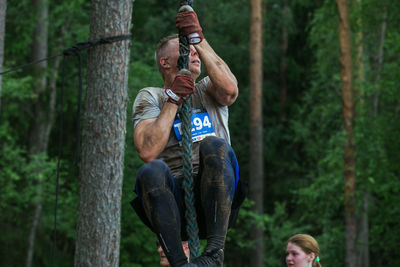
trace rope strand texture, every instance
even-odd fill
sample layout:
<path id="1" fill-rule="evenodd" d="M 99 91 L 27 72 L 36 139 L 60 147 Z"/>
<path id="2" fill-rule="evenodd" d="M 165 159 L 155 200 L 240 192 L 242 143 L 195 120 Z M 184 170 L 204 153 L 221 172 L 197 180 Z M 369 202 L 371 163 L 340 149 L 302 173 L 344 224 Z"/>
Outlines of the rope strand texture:
<path id="1" fill-rule="evenodd" d="M 190 259 L 193 259 L 199 256 L 200 246 L 198 235 L 197 217 L 195 207 L 195 202 L 193 186 L 193 179 L 192 175 L 193 171 L 192 160 L 191 156 L 192 152 L 192 140 L 191 131 L 192 127 L 191 120 L 191 100 L 188 96 L 182 104 L 181 112 L 183 136 L 182 137 L 182 141 L 183 155 L 182 153 L 183 164 L 182 169 L 184 177 L 183 188 L 184 186 L 185 195 L 184 200 L 186 209 L 185 216 L 187 223 L 186 230 L 189 236 Z M 179 51 L 180 55 L 177 64 L 179 70 L 184 69 L 189 70 L 189 59 L 190 47 L 188 38 L 179 34 Z M 192 0 L 181 1 L 181 6 L 187 5 L 192 6 L 193 2 Z"/>

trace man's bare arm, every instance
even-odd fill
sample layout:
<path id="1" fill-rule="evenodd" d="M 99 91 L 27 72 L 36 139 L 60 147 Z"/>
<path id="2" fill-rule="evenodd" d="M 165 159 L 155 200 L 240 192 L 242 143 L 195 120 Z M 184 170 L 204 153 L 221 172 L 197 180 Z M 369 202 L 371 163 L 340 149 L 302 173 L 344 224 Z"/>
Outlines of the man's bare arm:
<path id="1" fill-rule="evenodd" d="M 208 90 L 214 97 L 219 104 L 228 106 L 234 103 L 238 95 L 238 89 L 237 82 L 236 78 L 230 70 L 228 66 L 215 52 L 205 39 L 202 42 L 194 46 L 200 57 L 202 61 L 211 80 Z"/>
<path id="2" fill-rule="evenodd" d="M 139 122 L 135 128 L 134 133 L 134 143 L 140 158 L 145 162 L 151 161 L 157 158 L 157 157 L 164 149 L 168 141 L 173 122 L 178 108 L 176 104 L 166 102 L 160 114 L 157 118 L 147 119 Z"/>

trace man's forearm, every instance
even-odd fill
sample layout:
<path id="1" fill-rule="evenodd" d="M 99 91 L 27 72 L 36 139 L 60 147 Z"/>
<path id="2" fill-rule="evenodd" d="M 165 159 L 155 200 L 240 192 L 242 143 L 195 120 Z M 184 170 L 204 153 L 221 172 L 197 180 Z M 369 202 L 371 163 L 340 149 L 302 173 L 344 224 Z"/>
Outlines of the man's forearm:
<path id="1" fill-rule="evenodd" d="M 139 156 L 143 161 L 148 162 L 156 158 L 164 149 L 168 141 L 173 121 L 175 117 L 177 110 L 178 106 L 174 104 L 167 102 L 164 106 L 159 116 L 155 119 L 145 120 L 138 124 L 135 130 L 135 146 L 138 152 Z"/>
<path id="2" fill-rule="evenodd" d="M 237 82 L 236 78 L 230 70 L 228 66 L 215 52 L 205 39 L 201 43 L 195 46 L 196 49 L 201 59 L 212 82 L 213 88 L 217 92 L 212 92 L 217 99 L 217 101 L 224 105 L 229 105 L 233 103 L 238 95 L 238 91 Z"/>

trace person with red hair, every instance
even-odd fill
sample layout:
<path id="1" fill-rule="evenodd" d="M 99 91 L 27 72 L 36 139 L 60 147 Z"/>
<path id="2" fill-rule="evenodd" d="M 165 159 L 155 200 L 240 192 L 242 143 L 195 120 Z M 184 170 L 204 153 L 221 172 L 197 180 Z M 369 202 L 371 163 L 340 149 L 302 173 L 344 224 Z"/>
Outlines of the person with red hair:
<path id="1" fill-rule="evenodd" d="M 288 239 L 287 243 L 286 254 L 286 263 L 288 267 L 322 267 L 319 256 L 319 246 L 316 240 L 312 236 L 305 234 L 296 234 Z"/>

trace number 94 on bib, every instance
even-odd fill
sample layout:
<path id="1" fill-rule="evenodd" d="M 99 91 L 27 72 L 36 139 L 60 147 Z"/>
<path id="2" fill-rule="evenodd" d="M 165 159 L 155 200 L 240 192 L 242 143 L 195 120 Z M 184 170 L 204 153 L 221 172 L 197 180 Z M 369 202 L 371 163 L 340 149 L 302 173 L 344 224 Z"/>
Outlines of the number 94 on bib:
<path id="1" fill-rule="evenodd" d="M 215 136 L 215 133 L 208 113 L 206 112 L 202 112 L 204 113 L 199 113 L 191 115 L 192 128 L 191 132 L 192 136 L 192 142 L 197 142 L 202 140 L 206 137 L 211 135 Z M 182 134 L 181 126 L 182 124 L 180 119 L 174 121 L 173 125 L 174 131 L 178 141 L 181 142 L 182 138 Z"/>

